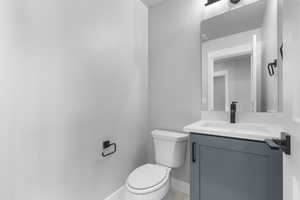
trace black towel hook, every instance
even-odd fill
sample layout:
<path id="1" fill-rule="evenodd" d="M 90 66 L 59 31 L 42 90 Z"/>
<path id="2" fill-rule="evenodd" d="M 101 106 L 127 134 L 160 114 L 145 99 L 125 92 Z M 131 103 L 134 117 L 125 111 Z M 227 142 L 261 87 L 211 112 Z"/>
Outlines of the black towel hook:
<path id="1" fill-rule="evenodd" d="M 270 76 L 272 76 L 276 73 L 275 72 L 274 68 L 277 68 L 277 59 L 275 59 L 274 62 L 268 64 L 268 71 Z"/>

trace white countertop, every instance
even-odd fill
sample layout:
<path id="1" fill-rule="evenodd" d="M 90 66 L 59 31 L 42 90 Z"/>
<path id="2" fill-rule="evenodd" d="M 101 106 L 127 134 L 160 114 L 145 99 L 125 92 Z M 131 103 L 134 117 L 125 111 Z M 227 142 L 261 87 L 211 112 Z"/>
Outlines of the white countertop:
<path id="1" fill-rule="evenodd" d="M 224 121 L 211 121 L 201 120 L 186 126 L 183 128 L 184 132 L 204 134 L 211 135 L 227 137 L 245 139 L 263 141 L 267 139 L 280 139 L 280 132 L 284 131 L 283 127 L 275 124 L 253 123 L 240 123 L 232 124 L 228 122 Z"/>

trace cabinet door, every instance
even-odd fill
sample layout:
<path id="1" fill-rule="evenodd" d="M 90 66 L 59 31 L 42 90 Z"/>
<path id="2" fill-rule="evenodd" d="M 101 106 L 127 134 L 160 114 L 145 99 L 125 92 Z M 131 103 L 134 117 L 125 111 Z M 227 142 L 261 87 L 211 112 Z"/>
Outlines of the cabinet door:
<path id="1" fill-rule="evenodd" d="M 197 134 L 191 134 L 191 200 L 282 200 L 282 152 L 279 150 L 271 150 L 269 146 L 263 142 L 245 140 Z"/>

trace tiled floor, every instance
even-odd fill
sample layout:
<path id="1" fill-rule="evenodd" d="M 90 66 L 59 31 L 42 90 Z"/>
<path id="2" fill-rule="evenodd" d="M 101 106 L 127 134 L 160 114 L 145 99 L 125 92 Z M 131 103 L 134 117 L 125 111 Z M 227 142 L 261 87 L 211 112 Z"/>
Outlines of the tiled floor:
<path id="1" fill-rule="evenodd" d="M 163 200 L 189 200 L 189 196 L 186 194 L 180 192 L 174 191 L 170 191 L 167 195 Z"/>

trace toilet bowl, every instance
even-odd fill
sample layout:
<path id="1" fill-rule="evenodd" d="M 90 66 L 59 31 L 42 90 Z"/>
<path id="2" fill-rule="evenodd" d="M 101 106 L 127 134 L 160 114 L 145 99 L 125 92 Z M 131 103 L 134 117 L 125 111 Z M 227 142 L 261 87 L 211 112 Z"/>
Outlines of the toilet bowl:
<path id="1" fill-rule="evenodd" d="M 166 167 L 158 165 L 150 164 L 146 164 L 139 167 L 132 172 L 127 179 L 126 184 L 126 200 L 161 200 L 165 196 L 168 191 L 170 187 L 170 176 L 171 168 Z"/>
<path id="2" fill-rule="evenodd" d="M 171 171 L 172 168 L 176 168 L 182 166 L 185 160 L 186 147 L 187 143 L 188 135 L 180 133 L 158 130 L 154 130 L 156 131 L 152 131 L 152 136 L 154 140 L 155 154 L 155 159 L 157 164 L 146 164 L 139 167 L 134 170 L 128 177 L 125 184 L 125 200 L 162 200 L 168 192 L 170 187 Z"/>

